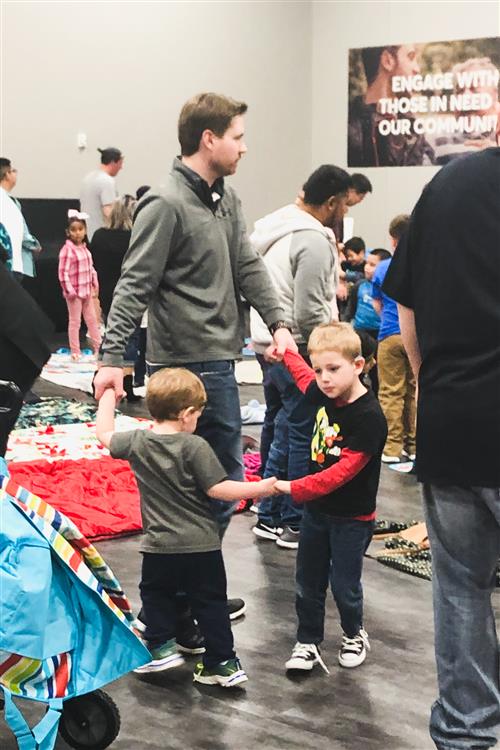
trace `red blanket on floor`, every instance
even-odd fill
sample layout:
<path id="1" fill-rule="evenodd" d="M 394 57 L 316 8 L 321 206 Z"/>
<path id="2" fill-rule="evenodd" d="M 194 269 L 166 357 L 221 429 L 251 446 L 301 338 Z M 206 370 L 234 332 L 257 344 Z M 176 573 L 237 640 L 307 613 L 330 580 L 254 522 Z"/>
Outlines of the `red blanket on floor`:
<path id="1" fill-rule="evenodd" d="M 135 478 L 127 461 L 104 457 L 99 459 L 62 460 L 53 462 L 43 461 L 21 462 L 10 463 L 8 469 L 14 481 L 32 492 L 69 517 L 89 539 L 102 539 L 124 534 L 140 532 L 142 528 L 140 512 L 139 494 Z"/>
<path id="2" fill-rule="evenodd" d="M 135 478 L 127 461 L 112 458 L 108 456 L 96 459 L 62 460 L 51 462 L 42 460 L 26 462 L 11 462 L 8 467 L 12 478 L 16 483 L 32 492 L 69 517 L 88 539 L 103 539 L 142 531 L 139 494 Z M 259 478 L 252 475 L 247 468 L 245 475 L 246 481 L 254 481 Z M 241 501 L 241 510 L 245 509 L 250 501 Z"/>

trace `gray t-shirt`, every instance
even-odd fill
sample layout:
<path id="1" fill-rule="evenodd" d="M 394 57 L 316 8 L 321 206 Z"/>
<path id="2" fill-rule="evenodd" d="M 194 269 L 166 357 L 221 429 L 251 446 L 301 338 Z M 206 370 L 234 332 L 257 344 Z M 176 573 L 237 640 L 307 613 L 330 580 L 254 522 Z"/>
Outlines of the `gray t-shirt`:
<path id="1" fill-rule="evenodd" d="M 102 207 L 113 203 L 118 196 L 115 179 L 102 170 L 97 170 L 88 174 L 84 179 L 82 183 L 80 197 L 80 210 L 90 215 L 87 221 L 87 236 L 90 241 L 93 235 L 96 230 L 104 225 L 104 219 L 102 211 Z"/>
<path id="2" fill-rule="evenodd" d="M 206 490 L 226 478 L 226 473 L 212 449 L 203 438 L 189 433 L 159 434 L 140 429 L 112 434 L 110 452 L 113 457 L 128 460 L 136 477 L 140 493 L 144 537 L 140 548 L 142 552 L 155 553 L 191 553 L 218 550 L 221 546 L 218 527 Z"/>

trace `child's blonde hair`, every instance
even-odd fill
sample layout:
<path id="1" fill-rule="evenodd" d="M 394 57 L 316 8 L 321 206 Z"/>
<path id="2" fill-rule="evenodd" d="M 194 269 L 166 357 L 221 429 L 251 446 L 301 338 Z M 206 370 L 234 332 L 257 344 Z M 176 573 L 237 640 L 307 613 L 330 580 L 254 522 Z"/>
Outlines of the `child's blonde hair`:
<path id="1" fill-rule="evenodd" d="M 173 420 L 177 419 L 181 411 L 191 406 L 197 410 L 201 409 L 206 405 L 207 397 L 203 383 L 195 374 L 184 368 L 164 368 L 154 373 L 148 381 L 146 396 L 147 406 L 153 418 L 158 421 Z"/>
<path id="2" fill-rule="evenodd" d="M 329 351 L 337 352 L 345 358 L 353 361 L 358 357 L 362 356 L 361 341 L 359 337 L 349 323 L 343 322 L 332 322 L 334 323 L 323 324 L 313 329 L 308 342 L 308 353 L 311 354 Z"/>

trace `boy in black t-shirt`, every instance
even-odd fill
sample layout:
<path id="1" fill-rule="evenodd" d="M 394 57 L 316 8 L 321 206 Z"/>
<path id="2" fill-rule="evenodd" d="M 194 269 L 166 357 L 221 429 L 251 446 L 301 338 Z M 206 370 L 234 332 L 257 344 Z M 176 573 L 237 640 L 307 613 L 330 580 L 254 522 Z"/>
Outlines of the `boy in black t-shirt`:
<path id="1" fill-rule="evenodd" d="M 196 666 L 193 677 L 196 682 L 232 687 L 248 680 L 235 653 L 227 605 L 226 580 L 219 529 L 209 498 L 229 501 L 269 495 L 275 478 L 249 483 L 227 480 L 227 474 L 209 444 L 202 438 L 193 434 L 207 398 L 203 383 L 196 375 L 184 368 L 165 368 L 153 374 L 148 383 L 146 397 L 149 410 L 154 420 L 152 430 L 114 431 L 115 396 L 113 390 L 106 390 L 99 402 L 96 425 L 97 436 L 113 457 L 129 460 L 138 484 L 144 535 L 141 546 L 143 557 L 140 588 L 143 614 L 146 624 L 145 639 L 153 660 L 133 671 L 139 674 L 162 671 L 182 665 L 184 661 L 176 642 L 176 595 L 180 592 L 187 594 L 193 615 L 199 624 L 205 644 L 203 659 Z"/>
<path id="2" fill-rule="evenodd" d="M 316 663 L 323 664 L 318 647 L 324 636 L 325 599 L 329 581 L 340 616 L 341 625 L 344 633 L 338 659 L 341 666 L 350 668 L 359 666 L 365 659 L 369 644 L 367 633 L 363 627 L 363 594 L 361 580 L 363 557 L 372 537 L 382 452 L 387 434 L 386 420 L 373 393 L 365 388 L 359 378 L 364 366 L 359 337 L 348 323 L 334 323 L 316 327 L 310 336 L 308 347 L 312 368 L 297 354 L 287 350 L 283 360 L 306 399 L 317 406 L 316 420 L 311 445 L 311 474 L 300 479 L 276 482 L 274 492 L 289 492 L 295 502 L 305 503 L 297 558 L 296 579 L 297 586 L 296 607 L 298 618 L 297 642 L 286 665 L 287 670 L 311 670 Z"/>

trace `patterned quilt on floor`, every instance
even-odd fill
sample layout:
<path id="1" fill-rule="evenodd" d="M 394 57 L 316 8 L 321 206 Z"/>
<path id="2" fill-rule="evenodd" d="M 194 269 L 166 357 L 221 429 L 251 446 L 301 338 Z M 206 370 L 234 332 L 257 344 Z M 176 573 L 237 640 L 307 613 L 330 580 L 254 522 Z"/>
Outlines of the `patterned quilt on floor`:
<path id="1" fill-rule="evenodd" d="M 10 436 L 6 457 L 12 478 L 17 483 L 48 502 L 71 519 L 85 536 L 95 540 L 142 531 L 138 488 L 128 462 L 111 458 L 107 449 L 98 442 L 95 432 L 95 407 L 63 399 L 46 399 L 36 404 L 24 406 L 17 424 L 27 425 L 13 431 Z M 115 430 L 149 429 L 152 425 L 151 420 L 128 417 L 117 412 Z M 247 479 L 252 482 L 257 466 L 258 456 L 248 457 Z"/>

